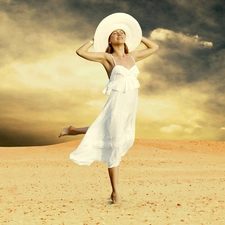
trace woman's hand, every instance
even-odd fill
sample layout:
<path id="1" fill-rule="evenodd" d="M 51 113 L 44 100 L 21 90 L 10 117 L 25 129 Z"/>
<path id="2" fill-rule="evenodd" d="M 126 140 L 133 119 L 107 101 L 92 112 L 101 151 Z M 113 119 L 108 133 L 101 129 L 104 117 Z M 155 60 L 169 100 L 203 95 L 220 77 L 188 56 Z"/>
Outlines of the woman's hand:
<path id="1" fill-rule="evenodd" d="M 91 46 L 92 46 L 94 42 L 94 37 L 93 39 L 87 42 L 79 48 L 76 51 L 76 52 L 79 56 L 88 60 L 102 63 L 106 60 L 105 55 L 105 53 L 103 52 L 90 52 L 88 51 Z"/>
<path id="2" fill-rule="evenodd" d="M 148 39 L 149 38 L 142 37 L 141 42 L 147 46 L 145 47 L 149 47 L 148 48 L 157 50 L 158 49 L 158 45 Z"/>

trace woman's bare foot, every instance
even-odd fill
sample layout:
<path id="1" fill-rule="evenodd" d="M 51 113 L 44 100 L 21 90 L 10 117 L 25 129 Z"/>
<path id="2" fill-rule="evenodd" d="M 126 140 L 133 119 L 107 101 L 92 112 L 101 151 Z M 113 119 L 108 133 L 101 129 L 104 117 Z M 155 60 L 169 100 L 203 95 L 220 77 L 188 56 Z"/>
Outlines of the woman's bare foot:
<path id="1" fill-rule="evenodd" d="M 59 135 L 59 139 L 61 136 L 70 135 L 74 135 L 85 134 L 87 131 L 89 127 L 75 128 L 77 127 L 69 126 L 68 128 L 64 128 Z"/>
<path id="2" fill-rule="evenodd" d="M 76 132 L 76 128 L 72 126 L 70 126 L 68 127 L 63 129 L 59 135 L 59 139 L 61 136 L 70 135 L 76 135 L 80 133 Z"/>
<path id="3" fill-rule="evenodd" d="M 112 192 L 111 195 L 111 199 L 113 203 L 113 204 L 117 204 L 121 203 L 121 198 L 119 194 L 117 193 Z"/>

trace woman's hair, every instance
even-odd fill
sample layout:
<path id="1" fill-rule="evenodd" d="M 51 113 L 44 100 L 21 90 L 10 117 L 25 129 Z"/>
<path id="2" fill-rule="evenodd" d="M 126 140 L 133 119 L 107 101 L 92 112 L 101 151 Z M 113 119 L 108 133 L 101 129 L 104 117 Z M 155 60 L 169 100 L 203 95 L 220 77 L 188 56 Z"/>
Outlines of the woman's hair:
<path id="1" fill-rule="evenodd" d="M 110 53 L 110 54 L 114 52 L 113 46 L 109 43 L 107 48 L 106 49 L 105 53 L 106 51 L 106 53 Z M 129 50 L 125 42 L 124 45 L 124 51 L 127 55 L 129 52 Z"/>

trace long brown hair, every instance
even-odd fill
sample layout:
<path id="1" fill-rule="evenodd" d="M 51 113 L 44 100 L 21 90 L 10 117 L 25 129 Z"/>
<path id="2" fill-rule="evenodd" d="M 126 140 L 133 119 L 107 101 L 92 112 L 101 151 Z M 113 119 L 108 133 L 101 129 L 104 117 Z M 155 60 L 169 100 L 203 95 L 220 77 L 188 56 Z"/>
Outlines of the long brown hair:
<path id="1" fill-rule="evenodd" d="M 110 54 L 114 52 L 113 46 L 109 43 L 108 42 L 108 47 L 107 47 L 105 52 L 107 53 L 111 53 Z M 124 51 L 127 55 L 129 52 L 129 50 L 127 45 L 126 44 L 125 42 L 124 44 Z"/>

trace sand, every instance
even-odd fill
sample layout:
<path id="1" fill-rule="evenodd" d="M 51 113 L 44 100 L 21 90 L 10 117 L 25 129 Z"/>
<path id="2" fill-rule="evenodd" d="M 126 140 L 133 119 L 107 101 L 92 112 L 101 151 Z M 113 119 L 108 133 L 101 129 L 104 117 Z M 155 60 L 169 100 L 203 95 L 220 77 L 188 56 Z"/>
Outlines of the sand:
<path id="1" fill-rule="evenodd" d="M 136 139 L 135 144 L 123 158 L 120 167 L 120 183 L 122 198 L 122 203 L 118 205 L 111 204 L 109 198 L 111 190 L 106 163 L 94 162 L 90 167 L 77 165 L 68 159 L 69 155 L 79 144 L 78 140 L 55 145 L 38 147 L 0 148 L 0 175 L 1 179 L 0 192 L 0 224 L 19 225 L 37 225 L 41 224 L 56 225 L 143 225 L 177 225 L 181 224 L 200 225 L 225 225 L 225 142 L 189 141 L 173 141 Z"/>

